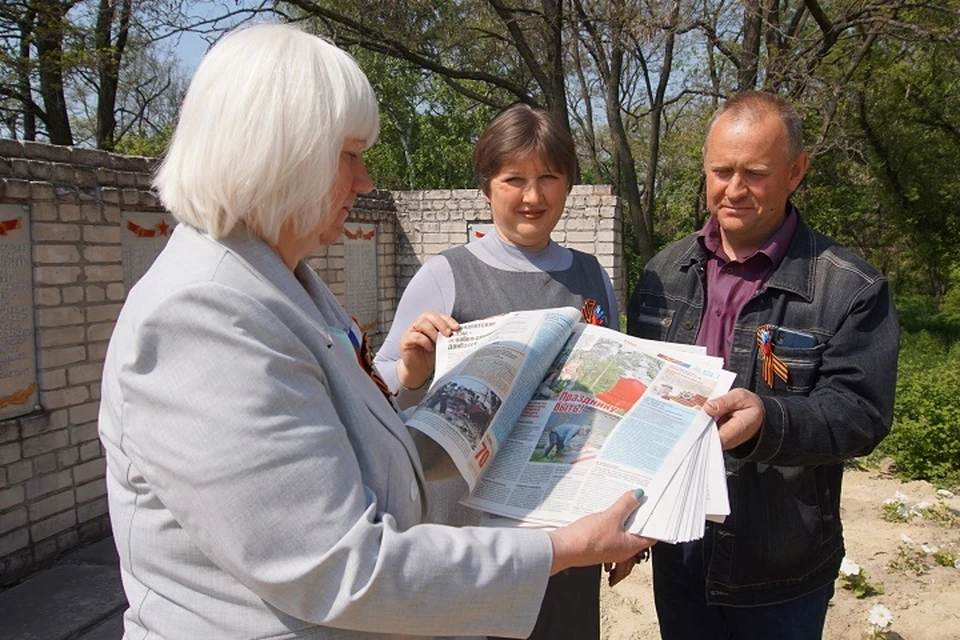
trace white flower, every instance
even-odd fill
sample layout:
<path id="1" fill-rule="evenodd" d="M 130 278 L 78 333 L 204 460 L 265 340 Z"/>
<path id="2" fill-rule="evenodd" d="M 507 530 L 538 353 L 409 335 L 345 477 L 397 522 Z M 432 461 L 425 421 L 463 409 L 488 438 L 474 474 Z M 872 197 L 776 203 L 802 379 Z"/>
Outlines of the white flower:
<path id="1" fill-rule="evenodd" d="M 938 548 L 935 546 L 922 544 L 920 548 L 926 554 L 932 554 L 937 552 Z"/>
<path id="2" fill-rule="evenodd" d="M 960 558 L 958 558 L 958 559 L 954 561 L 954 567 L 958 569 L 960 569 Z"/>
<path id="3" fill-rule="evenodd" d="M 913 540 L 908 536 L 905 534 L 901 534 L 900 538 L 902 542 L 908 545 L 913 545 L 915 544 Z"/>
<path id="4" fill-rule="evenodd" d="M 899 502 L 904 503 L 909 503 L 909 497 L 902 493 L 897 490 L 894 495 L 894 499 Z"/>
<path id="5" fill-rule="evenodd" d="M 881 503 L 884 505 L 898 504 L 901 502 L 900 501 L 894 498 L 887 498 Z"/>
<path id="6" fill-rule="evenodd" d="M 954 493 L 948 490 L 944 489 L 940 489 L 935 493 L 940 497 L 949 499 L 954 497 Z"/>
<path id="7" fill-rule="evenodd" d="M 887 607 L 881 604 L 877 604 L 872 607 L 869 613 L 868 622 L 876 627 L 880 630 L 887 630 L 893 622 L 893 615 Z"/>
<path id="8" fill-rule="evenodd" d="M 922 501 L 913 506 L 913 510 L 918 511 L 923 511 L 931 508 L 932 504 L 928 501 Z"/>
<path id="9" fill-rule="evenodd" d="M 857 576 L 861 571 L 861 567 L 852 559 L 845 556 L 842 561 L 839 569 L 841 574 L 845 576 Z"/>

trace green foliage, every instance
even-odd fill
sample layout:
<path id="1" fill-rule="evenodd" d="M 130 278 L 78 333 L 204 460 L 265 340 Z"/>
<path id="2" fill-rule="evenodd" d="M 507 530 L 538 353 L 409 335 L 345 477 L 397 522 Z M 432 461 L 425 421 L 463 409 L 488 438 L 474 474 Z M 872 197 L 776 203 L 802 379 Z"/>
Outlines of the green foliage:
<path id="1" fill-rule="evenodd" d="M 864 571 L 861 569 L 856 573 L 848 574 L 840 573 L 840 579 L 842 588 L 853 592 L 857 598 L 864 598 L 876 595 L 880 595 L 885 592 L 881 586 L 872 584 Z"/>
<path id="2" fill-rule="evenodd" d="M 406 190 L 470 188 L 476 186 L 471 163 L 473 147 L 483 128 L 496 113 L 493 109 L 475 104 L 443 83 L 437 76 L 430 75 L 401 61 L 355 47 L 351 51 L 369 78 L 380 101 L 380 135 L 376 145 L 364 153 L 364 160 L 376 186 L 381 189 Z"/>
<path id="3" fill-rule="evenodd" d="M 957 513 L 951 509 L 944 503 L 940 502 L 931 506 L 917 510 L 917 515 L 927 521 L 936 523 L 944 527 L 950 528 L 960 523 Z"/>
<path id="4" fill-rule="evenodd" d="M 960 165 L 956 160 L 960 153 L 960 54 L 955 42 L 948 45 L 906 40 L 889 42 L 875 48 L 863 71 L 875 74 L 865 91 L 850 103 L 857 115 L 867 146 L 865 158 L 869 175 L 881 189 L 875 206 L 876 216 L 897 232 L 897 236 L 886 235 L 883 245 L 899 293 L 909 291 L 929 295 L 941 301 L 949 289 L 951 275 L 960 265 L 960 255 L 954 249 L 960 240 Z"/>
<path id="5" fill-rule="evenodd" d="M 116 146 L 115 151 L 120 154 L 151 157 L 160 157 L 164 155 L 167 146 L 173 133 L 173 126 L 169 125 L 163 129 L 159 134 L 151 135 L 129 134 L 120 139 Z"/>
<path id="6" fill-rule="evenodd" d="M 905 330 L 902 335 L 893 429 L 870 458 L 874 460 L 887 456 L 893 457 L 898 474 L 911 479 L 923 479 L 942 486 L 953 487 L 960 485 L 960 371 L 957 365 L 960 360 L 960 341 L 954 336 L 924 330 L 913 332 Z M 911 317 L 915 309 L 906 307 L 904 326 L 921 321 Z"/>
<path id="7" fill-rule="evenodd" d="M 920 549 L 902 542 L 897 545 L 896 556 L 890 561 L 888 565 L 891 570 L 901 573 L 911 573 L 917 576 L 921 576 L 928 572 L 929 566 L 926 560 L 927 554 Z"/>
<path id="8" fill-rule="evenodd" d="M 882 519 L 891 522 L 900 523 L 904 523 L 910 520 L 910 514 L 908 510 L 903 508 L 901 503 L 895 501 L 885 503 L 881 506 L 882 514 Z"/>
<path id="9" fill-rule="evenodd" d="M 897 297 L 897 306 L 900 323 L 903 330 L 912 333 L 926 332 L 936 337 L 946 344 L 960 340 L 960 312 L 946 307 L 946 302 L 950 301 L 955 297 L 960 297 L 960 280 L 951 286 L 950 295 L 944 298 L 945 304 L 938 304 L 936 299 L 931 296 L 902 294 Z"/>
<path id="10" fill-rule="evenodd" d="M 948 547 L 932 548 L 917 545 L 906 542 L 899 542 L 896 555 L 888 564 L 890 570 L 905 573 L 911 573 L 918 576 L 926 574 L 934 567 L 943 567 L 952 569 L 957 567 L 958 555 L 954 549 Z"/>
<path id="11" fill-rule="evenodd" d="M 883 519 L 890 522 L 905 523 L 915 519 L 919 519 L 948 528 L 952 527 L 960 523 L 960 515 L 941 500 L 934 504 L 923 502 L 912 505 L 902 499 L 900 500 L 890 500 L 883 503 L 881 507 Z"/>
<path id="12" fill-rule="evenodd" d="M 946 325 L 952 328 L 954 337 L 960 337 L 960 265 L 955 265 L 950 272 L 949 281 L 949 287 L 946 293 L 942 298 L 938 312 L 941 317 L 941 321 Z"/>
<path id="13" fill-rule="evenodd" d="M 936 565 L 949 568 L 955 567 L 958 560 L 958 556 L 957 551 L 944 547 L 939 549 L 932 554 L 932 559 Z"/>

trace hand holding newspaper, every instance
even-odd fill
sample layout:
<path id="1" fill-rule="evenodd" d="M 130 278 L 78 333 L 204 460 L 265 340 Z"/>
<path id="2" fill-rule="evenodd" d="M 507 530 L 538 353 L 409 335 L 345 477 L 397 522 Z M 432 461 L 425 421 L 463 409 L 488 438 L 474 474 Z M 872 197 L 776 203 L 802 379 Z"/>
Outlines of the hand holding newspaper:
<path id="1" fill-rule="evenodd" d="M 722 452 L 714 422 L 702 409 L 707 400 L 728 391 L 735 377 L 698 347 L 638 339 L 605 328 L 579 323 L 580 312 L 572 307 L 516 312 L 461 325 L 460 332 L 438 341 L 435 380 L 422 403 L 406 422 L 435 440 L 448 452 L 471 490 L 463 505 L 530 523 L 559 526 L 608 507 L 625 491 L 643 487 L 647 498 L 628 527 L 634 533 L 671 542 L 702 538 L 705 518 L 722 520 L 729 512 Z"/>

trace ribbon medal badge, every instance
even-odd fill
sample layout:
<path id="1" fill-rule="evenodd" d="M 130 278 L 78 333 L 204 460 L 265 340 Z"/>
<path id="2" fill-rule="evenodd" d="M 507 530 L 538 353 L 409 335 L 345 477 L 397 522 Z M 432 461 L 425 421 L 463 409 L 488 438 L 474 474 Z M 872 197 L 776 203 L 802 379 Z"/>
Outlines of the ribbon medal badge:
<path id="1" fill-rule="evenodd" d="M 595 299 L 586 299 L 581 310 L 581 316 L 584 323 L 600 326 L 608 326 L 607 317 L 601 305 Z"/>
<path id="2" fill-rule="evenodd" d="M 773 351 L 773 339 L 772 330 L 769 325 L 762 325 L 757 328 L 757 341 L 760 358 L 763 360 L 762 369 L 762 375 L 767 384 L 770 388 L 774 387 L 775 376 L 780 378 L 785 384 L 788 380 L 788 367 Z"/>

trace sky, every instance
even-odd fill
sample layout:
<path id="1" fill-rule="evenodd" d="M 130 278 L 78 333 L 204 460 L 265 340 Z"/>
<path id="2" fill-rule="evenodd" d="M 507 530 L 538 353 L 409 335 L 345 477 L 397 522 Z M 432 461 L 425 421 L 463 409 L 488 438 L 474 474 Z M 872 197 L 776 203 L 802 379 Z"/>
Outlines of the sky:
<path id="1" fill-rule="evenodd" d="M 188 76 L 192 74 L 210 45 L 209 39 L 213 39 L 213 34 L 200 34 L 187 32 L 182 34 L 174 49 L 180 60 L 181 67 Z M 193 3 L 193 15 L 199 19 L 210 18 L 227 13 L 229 11 L 235 11 L 239 8 L 255 6 L 261 4 L 260 0 L 207 0 Z M 220 25 L 224 30 L 236 22 L 236 18 L 233 22 L 228 22 Z"/>
<path id="2" fill-rule="evenodd" d="M 180 60 L 180 66 L 187 75 L 192 74 L 201 59 L 205 53 L 209 45 L 202 37 L 197 34 L 191 33 L 183 33 L 179 42 L 175 47 L 176 53 Z"/>

